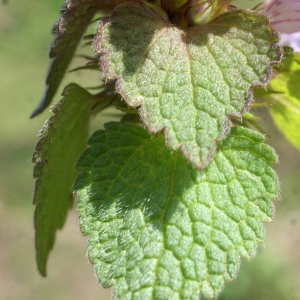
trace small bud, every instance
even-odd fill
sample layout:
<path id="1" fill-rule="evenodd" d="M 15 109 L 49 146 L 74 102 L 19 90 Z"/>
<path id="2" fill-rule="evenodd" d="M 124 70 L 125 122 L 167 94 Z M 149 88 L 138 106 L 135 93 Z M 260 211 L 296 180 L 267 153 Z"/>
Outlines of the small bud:
<path id="1" fill-rule="evenodd" d="M 208 4 L 205 4 L 201 5 L 194 6 L 188 10 L 188 17 L 192 22 L 194 24 L 200 24 L 203 22 L 205 22 L 205 20 L 209 15 L 210 11 L 211 13 L 211 8 Z"/>
<path id="2" fill-rule="evenodd" d="M 196 25 L 203 24 L 207 23 L 210 19 L 211 13 L 215 5 L 214 6 L 215 0 L 214 2 L 210 1 L 201 1 L 200 3 L 198 2 L 189 8 L 187 12 L 187 20 L 190 25 Z"/>

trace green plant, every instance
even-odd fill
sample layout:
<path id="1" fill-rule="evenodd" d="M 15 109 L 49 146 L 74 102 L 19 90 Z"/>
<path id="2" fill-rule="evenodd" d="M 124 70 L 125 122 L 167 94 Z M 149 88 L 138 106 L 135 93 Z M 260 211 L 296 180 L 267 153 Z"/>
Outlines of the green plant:
<path id="1" fill-rule="evenodd" d="M 299 94 L 300 54 L 279 46 L 279 36 L 267 17 L 255 10 L 239 10 L 226 0 L 172 1 L 126 1 L 72 0 L 66 2 L 60 19 L 55 28 L 56 38 L 50 52 L 52 60 L 45 97 L 31 117 L 38 115 L 49 105 L 65 73 L 86 28 L 98 12 L 100 18 L 93 44 L 100 61 L 100 68 L 105 81 L 94 94 L 75 84 L 68 85 L 63 91 L 63 99 L 51 108 L 54 114 L 44 125 L 33 158 L 35 164 L 34 175 L 37 179 L 34 200 L 36 207 L 35 220 L 37 260 L 40 273 L 46 275 L 46 261 L 54 243 L 56 230 L 62 228 L 68 211 L 73 202 L 72 189 L 79 197 L 80 227 L 83 234 L 89 236 L 88 253 L 102 286 L 113 286 L 115 299 L 198 299 L 200 293 L 208 298 L 216 298 L 226 283 L 236 277 L 242 257 L 249 259 L 255 255 L 257 244 L 265 239 L 262 222 L 272 221 L 274 214 L 273 200 L 279 197 L 278 178 L 270 166 L 278 161 L 274 150 L 265 144 L 259 117 L 249 112 L 251 108 L 267 108 L 275 122 L 292 144 L 299 148 Z M 90 117 L 113 105 L 124 113 L 120 122 L 111 122 L 91 136 L 85 151 Z M 88 56 L 89 63 L 80 69 L 98 69 L 98 59 Z"/>

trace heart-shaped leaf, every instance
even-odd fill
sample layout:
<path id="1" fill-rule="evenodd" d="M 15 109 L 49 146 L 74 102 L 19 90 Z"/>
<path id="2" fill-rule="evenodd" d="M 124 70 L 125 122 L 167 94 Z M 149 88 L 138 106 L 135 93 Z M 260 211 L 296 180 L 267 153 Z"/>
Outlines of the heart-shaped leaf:
<path id="1" fill-rule="evenodd" d="M 116 7 L 108 18 L 100 22 L 97 36 L 94 43 L 95 51 L 101 55 L 101 67 L 106 79 L 117 79 L 116 88 L 129 106 L 139 107 L 140 116 L 150 132 L 157 132 L 164 130 L 167 144 L 174 150 L 180 148 L 185 157 L 196 167 L 205 168 L 214 155 L 217 141 L 225 138 L 230 128 L 229 115 L 242 115 L 247 109 L 252 99 L 251 87 L 265 85 L 271 76 L 271 65 L 281 59 L 281 51 L 275 44 L 280 39 L 270 26 L 267 18 L 256 12 L 238 10 L 221 15 L 206 25 L 189 27 L 186 31 L 170 23 L 162 14 L 142 4 L 126 3 Z"/>
<path id="2" fill-rule="evenodd" d="M 89 139 L 89 147 L 80 158 L 77 167 L 81 172 L 75 183 L 75 190 L 80 197 L 77 209 L 81 212 L 80 225 L 82 233 L 90 236 L 88 247 L 89 258 L 94 265 L 101 284 L 107 287 L 113 285 L 115 299 L 199 299 L 200 292 L 208 298 L 216 297 L 224 286 L 225 281 L 229 281 L 236 277 L 242 257 L 250 258 L 255 254 L 258 243 L 264 240 L 264 230 L 261 222 L 271 220 L 275 214 L 271 200 L 278 198 L 278 185 L 276 173 L 269 166 L 278 160 L 273 150 L 263 143 L 263 135 L 241 127 L 233 127 L 227 138 L 218 145 L 218 151 L 209 166 L 203 170 L 197 169 L 187 162 L 180 152 L 172 152 L 166 147 L 163 134 L 152 138 L 146 130 L 136 125 L 116 123 L 107 123 L 104 130 L 98 131 Z"/>

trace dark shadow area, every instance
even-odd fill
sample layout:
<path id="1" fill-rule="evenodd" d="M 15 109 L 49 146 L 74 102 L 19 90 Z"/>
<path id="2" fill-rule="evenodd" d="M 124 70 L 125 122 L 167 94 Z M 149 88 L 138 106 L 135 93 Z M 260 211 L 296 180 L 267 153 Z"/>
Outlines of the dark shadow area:
<path id="1" fill-rule="evenodd" d="M 85 187 L 90 180 L 92 181 L 89 191 L 90 202 L 96 215 L 104 214 L 98 218 L 105 218 L 105 211 L 109 211 L 116 202 L 117 217 L 124 218 L 131 210 L 140 209 L 143 213 L 146 222 L 156 225 L 161 222 L 168 223 L 168 218 L 172 216 L 173 210 L 177 208 L 180 199 L 186 190 L 192 186 L 191 176 L 192 168 L 185 160 L 179 152 L 173 153 L 166 147 L 164 137 L 160 135 L 151 138 L 150 134 L 142 128 L 135 125 L 118 123 L 109 123 L 105 126 L 116 128 L 121 131 L 109 130 L 96 132 L 90 139 L 91 146 L 78 164 L 78 169 L 84 171 L 86 165 L 93 163 L 91 174 L 82 172 L 75 185 L 75 190 Z M 154 230 L 162 230 L 161 226 Z M 121 132 L 125 130 L 123 138 Z M 106 140 L 108 144 L 101 143 Z"/>

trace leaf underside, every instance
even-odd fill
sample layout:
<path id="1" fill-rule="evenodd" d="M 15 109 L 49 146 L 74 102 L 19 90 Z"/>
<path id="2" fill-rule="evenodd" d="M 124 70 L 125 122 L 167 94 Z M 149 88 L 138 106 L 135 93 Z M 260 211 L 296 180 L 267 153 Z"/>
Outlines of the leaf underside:
<path id="1" fill-rule="evenodd" d="M 46 80 L 46 90 L 43 98 L 36 109 L 32 113 L 31 118 L 32 118 L 41 113 L 49 106 L 62 80 L 73 57 L 77 46 L 79 43 L 84 32 L 95 14 L 99 9 L 99 3 L 102 1 L 96 0 L 67 0 L 61 11 L 61 18 L 58 20 L 53 29 L 53 33 L 57 36 L 52 45 L 50 51 L 49 56 L 52 60 Z"/>
<path id="2" fill-rule="evenodd" d="M 65 88 L 63 94 L 64 98 L 57 104 L 52 109 L 54 116 L 47 120 L 43 128 L 40 133 L 40 138 L 33 155 L 33 162 L 36 163 L 34 170 L 34 177 L 37 178 L 34 196 L 34 203 L 36 206 L 34 223 L 36 231 L 36 253 L 38 269 L 42 275 L 46 276 L 46 263 L 50 252 L 54 244 L 56 231 L 62 228 L 66 218 L 67 212 L 72 206 L 73 201 L 72 192 L 72 184 L 78 174 L 74 167 L 78 158 L 86 146 L 88 131 L 88 120 L 95 102 L 91 94 L 75 84 L 71 84 Z"/>
<path id="3" fill-rule="evenodd" d="M 94 42 L 95 51 L 100 55 L 101 68 L 106 79 L 117 79 L 116 88 L 128 105 L 139 108 L 141 118 L 149 131 L 154 132 L 164 131 L 167 144 L 175 150 L 180 148 L 185 157 L 196 167 L 205 168 L 213 157 L 216 149 L 216 141 L 224 139 L 230 128 L 230 120 L 228 116 L 240 116 L 247 110 L 252 98 L 251 87 L 265 85 L 271 76 L 271 65 L 281 60 L 281 50 L 274 44 L 278 42 L 278 36 L 268 24 L 268 19 L 259 13 L 239 10 L 221 15 L 206 25 L 189 27 L 187 30 L 183 30 L 166 21 L 160 14 L 148 7 L 135 3 L 126 3 L 116 7 L 108 18 L 101 21 L 98 28 L 98 34 Z"/>
<path id="4" fill-rule="evenodd" d="M 299 87 L 300 81 L 300 53 L 293 53 L 293 54 L 285 58 L 282 65 L 280 66 L 279 73 L 276 77 L 271 80 L 267 90 L 274 90 L 278 93 L 271 93 L 264 98 L 276 102 L 268 108 L 274 121 L 274 122 L 278 128 L 284 135 L 290 143 L 300 150 L 300 91 Z"/>
<path id="5" fill-rule="evenodd" d="M 236 277 L 242 256 L 248 259 L 255 254 L 258 242 L 262 242 L 264 238 L 264 231 L 261 221 L 271 221 L 274 215 L 272 200 L 278 198 L 278 186 L 276 174 L 269 166 L 278 160 L 273 150 L 263 143 L 263 135 L 241 127 L 233 127 L 226 139 L 218 144 L 218 151 L 208 167 L 204 170 L 195 169 L 183 156 L 180 152 L 173 152 L 166 146 L 163 134 L 153 137 L 144 129 L 134 124 L 107 123 L 104 130 L 97 131 L 89 140 L 89 147 L 80 158 L 77 167 L 81 172 L 76 181 L 74 188 L 79 197 L 78 209 L 81 214 L 80 221 L 81 232 L 85 235 L 89 235 L 88 252 L 89 259 L 95 266 L 97 276 L 102 285 L 106 287 L 114 285 L 114 299 L 199 299 L 200 293 L 209 298 L 216 297 L 223 288 L 225 283 Z"/>

